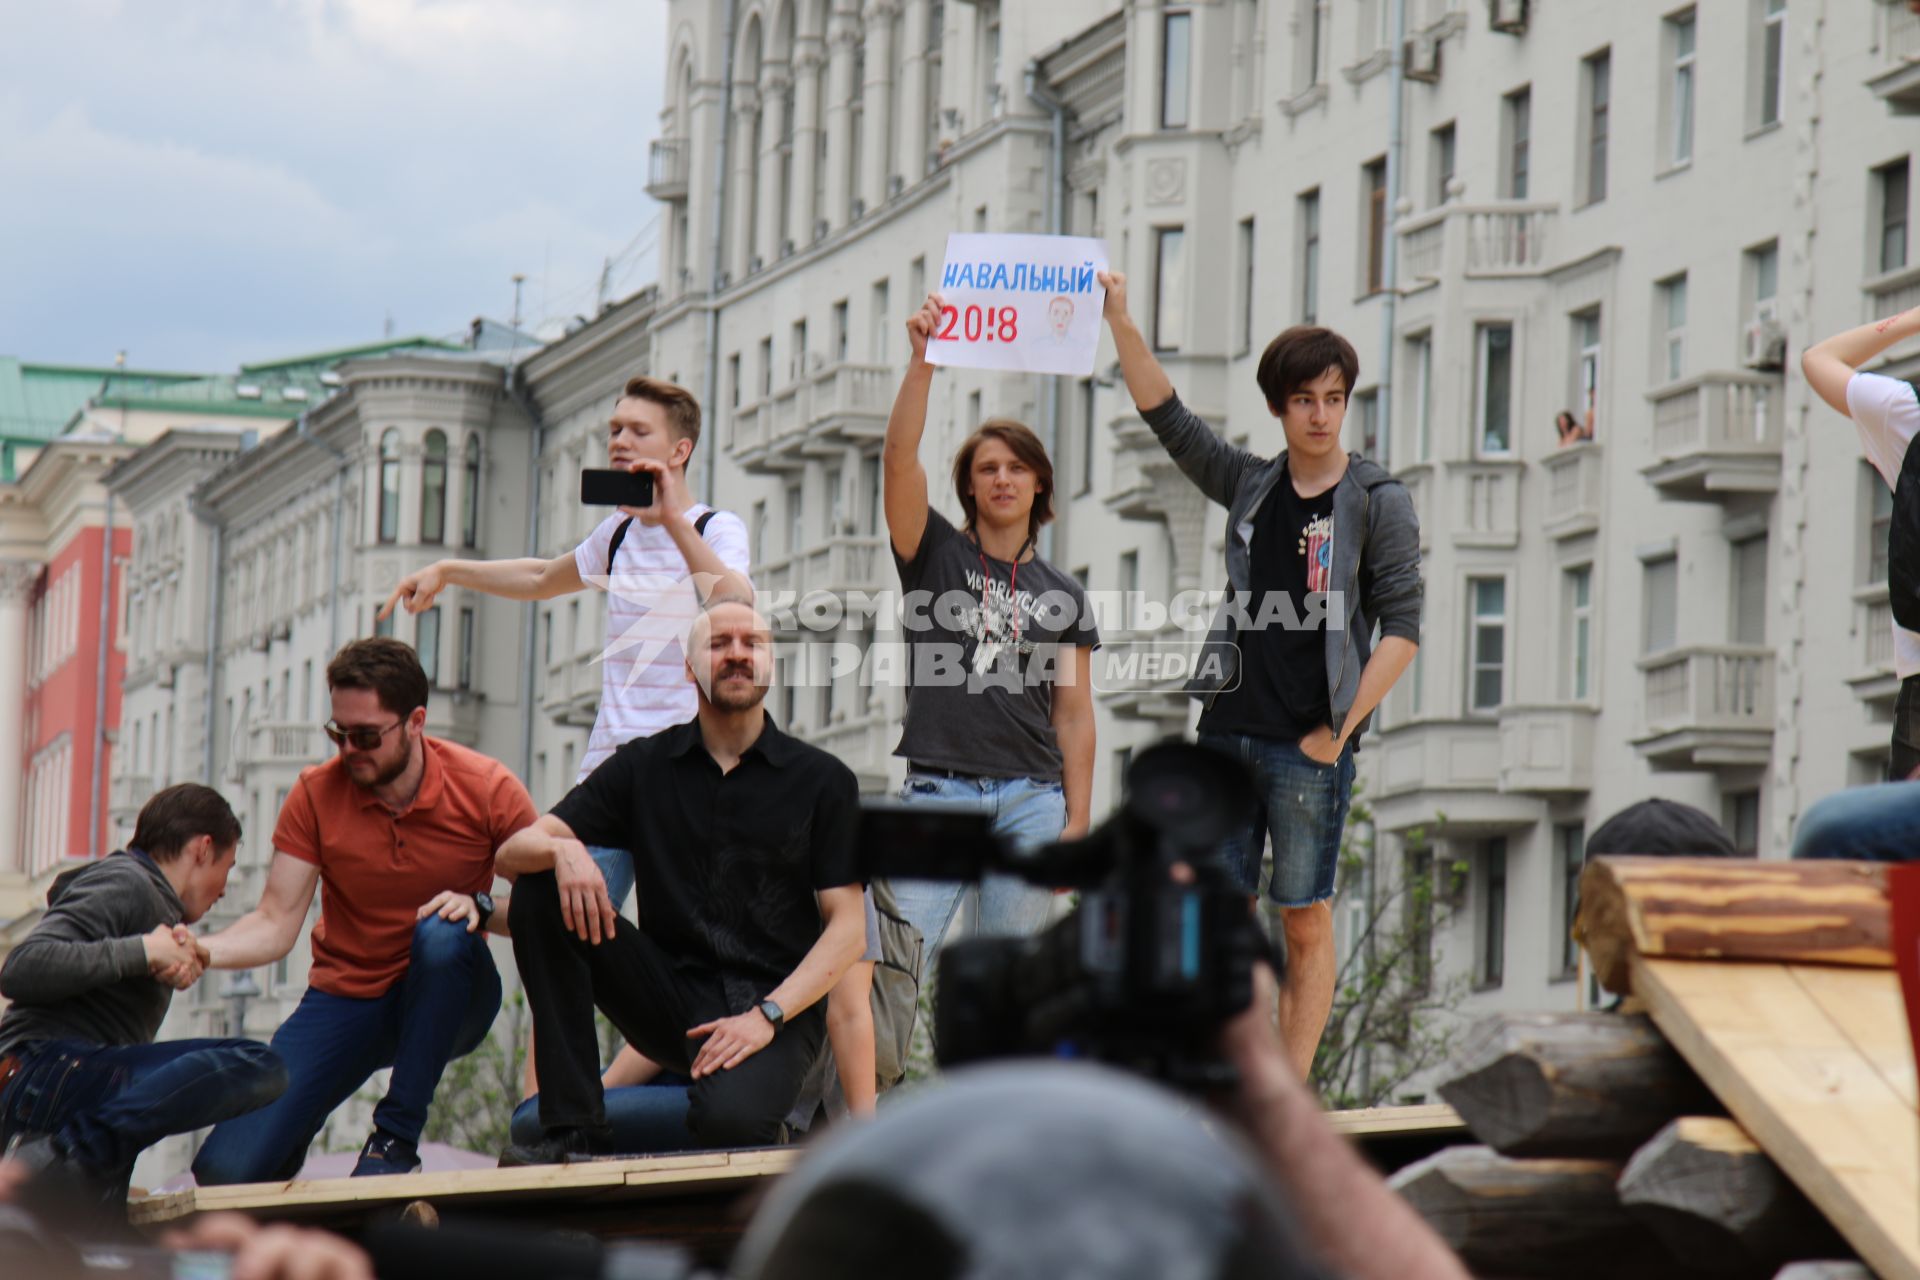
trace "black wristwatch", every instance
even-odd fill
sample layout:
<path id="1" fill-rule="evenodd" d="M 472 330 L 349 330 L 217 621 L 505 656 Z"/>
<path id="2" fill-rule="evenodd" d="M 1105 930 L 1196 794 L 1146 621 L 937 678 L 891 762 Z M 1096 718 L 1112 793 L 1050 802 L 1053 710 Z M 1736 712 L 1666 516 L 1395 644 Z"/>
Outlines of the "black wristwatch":
<path id="1" fill-rule="evenodd" d="M 768 1020 L 776 1032 L 783 1027 L 785 1015 L 780 1006 L 770 998 L 759 1002 L 758 1009 Z"/>
<path id="2" fill-rule="evenodd" d="M 485 931 L 492 915 L 495 910 L 495 902 L 488 893 L 478 892 L 471 895 L 478 913 L 477 931 Z"/>

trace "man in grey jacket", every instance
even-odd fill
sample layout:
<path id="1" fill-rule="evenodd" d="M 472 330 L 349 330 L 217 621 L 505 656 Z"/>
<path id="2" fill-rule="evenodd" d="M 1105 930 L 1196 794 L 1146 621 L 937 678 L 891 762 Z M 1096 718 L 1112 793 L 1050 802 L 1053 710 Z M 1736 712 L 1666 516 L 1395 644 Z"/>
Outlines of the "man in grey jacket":
<path id="1" fill-rule="evenodd" d="M 1417 652 L 1422 593 L 1417 520 L 1408 491 L 1381 466 L 1341 447 L 1341 426 L 1358 373 L 1358 357 L 1347 340 L 1324 328 L 1297 326 L 1276 337 L 1259 360 L 1257 378 L 1271 414 L 1280 420 L 1287 448 L 1272 459 L 1232 446 L 1183 404 L 1127 310 L 1125 276 L 1102 272 L 1106 312 L 1127 386 L 1142 416 L 1178 467 L 1207 497 L 1228 508 L 1226 551 L 1229 597 L 1216 615 L 1189 691 L 1202 702 L 1200 740 L 1244 761 L 1256 775 L 1263 801 L 1252 822 L 1222 851 L 1229 868 L 1250 894 L 1258 894 L 1263 840 L 1272 840 L 1273 864 L 1266 897 L 1284 927 L 1289 966 L 1279 1000 L 1282 1033 L 1300 1076 L 1308 1076 L 1332 1004 L 1336 967 L 1331 901 L 1354 774 L 1353 744 Z"/>
<path id="2" fill-rule="evenodd" d="M 265 1045 L 232 1038 L 153 1043 L 175 990 L 188 988 L 204 971 L 207 955 L 185 926 L 198 921 L 223 894 L 241 833 L 239 821 L 218 791 L 189 782 L 164 789 L 142 807 L 130 848 L 66 873 L 54 881 L 45 915 L 0 967 L 0 993 L 12 1003 L 0 1020 L 0 1149 L 43 1168 L 57 1165 L 81 1177 L 104 1200 L 123 1199 L 133 1165 L 141 1150 L 164 1137 L 205 1127 L 267 1104 L 285 1089 L 286 1072 L 278 1056 Z"/>

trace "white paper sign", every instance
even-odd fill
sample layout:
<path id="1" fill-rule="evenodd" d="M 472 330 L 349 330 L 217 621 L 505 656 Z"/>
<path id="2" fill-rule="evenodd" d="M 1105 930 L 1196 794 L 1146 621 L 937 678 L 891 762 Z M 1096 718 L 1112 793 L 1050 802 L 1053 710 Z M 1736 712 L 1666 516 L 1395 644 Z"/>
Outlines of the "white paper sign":
<path id="1" fill-rule="evenodd" d="M 1092 238 L 1042 235 L 950 233 L 938 290 L 946 307 L 927 351 L 927 360 L 935 365 L 1087 376 L 1094 372 L 1105 294 L 1094 275 L 1108 267 L 1104 242 Z"/>

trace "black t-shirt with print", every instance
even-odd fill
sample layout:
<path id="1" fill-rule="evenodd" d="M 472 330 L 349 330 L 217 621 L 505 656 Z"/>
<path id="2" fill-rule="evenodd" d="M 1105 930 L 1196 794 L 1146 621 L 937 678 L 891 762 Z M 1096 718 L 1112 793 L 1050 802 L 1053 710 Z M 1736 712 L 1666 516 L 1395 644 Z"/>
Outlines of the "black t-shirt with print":
<path id="1" fill-rule="evenodd" d="M 1250 552 L 1250 579 L 1253 597 L 1246 605 L 1249 618 L 1300 619 L 1299 627 L 1271 624 L 1241 631 L 1237 637 L 1242 653 L 1238 687 L 1221 692 L 1202 716 L 1199 728 L 1204 732 L 1235 732 L 1292 742 L 1330 723 L 1330 697 L 1325 654 L 1324 593 L 1331 589 L 1334 486 L 1310 499 L 1296 493 L 1289 469 L 1283 467 L 1268 498 L 1255 517 Z M 1269 592 L 1285 592 L 1287 603 L 1262 608 Z"/>
<path id="2" fill-rule="evenodd" d="M 1071 645 L 1094 649 L 1100 641 L 1079 582 L 1037 556 L 1018 565 L 984 555 L 977 543 L 931 509 L 920 545 L 911 561 L 894 554 L 903 589 L 902 606 L 909 671 L 905 723 L 895 754 L 922 764 L 981 776 L 1062 779 L 1063 759 L 1051 722 L 1055 681 L 1073 674 L 1064 660 Z"/>

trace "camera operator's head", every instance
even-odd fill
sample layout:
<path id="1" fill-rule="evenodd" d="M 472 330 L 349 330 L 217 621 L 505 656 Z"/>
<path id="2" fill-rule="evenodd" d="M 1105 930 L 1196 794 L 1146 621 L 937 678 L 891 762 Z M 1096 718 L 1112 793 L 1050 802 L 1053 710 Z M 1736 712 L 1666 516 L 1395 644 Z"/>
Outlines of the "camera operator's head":
<path id="1" fill-rule="evenodd" d="M 697 686 L 702 701 L 723 712 L 746 711 L 763 702 L 773 670 L 773 648 L 769 626 L 750 601 L 734 595 L 710 600 L 691 624 L 685 647 L 688 674 Z"/>
<path id="2" fill-rule="evenodd" d="M 967 1069 L 882 1111 L 879 1119 L 842 1137 L 827 1139 L 784 1179 L 755 1218 L 733 1260 L 738 1280 L 833 1280 L 907 1274 L 934 1280 L 1100 1277 L 1104 1280 L 1235 1277 L 1287 1279 L 1323 1276 L 1259 1164 L 1237 1141 L 1209 1128 L 1173 1096 L 1129 1075 L 1084 1064 L 1029 1062 Z"/>
<path id="3" fill-rule="evenodd" d="M 631 377 L 617 397 L 608 422 L 608 466 L 625 471 L 634 462 L 650 459 L 681 470 L 687 465 L 701 433 L 701 410 L 693 393 L 673 383 L 645 376 Z"/>

